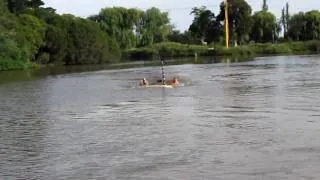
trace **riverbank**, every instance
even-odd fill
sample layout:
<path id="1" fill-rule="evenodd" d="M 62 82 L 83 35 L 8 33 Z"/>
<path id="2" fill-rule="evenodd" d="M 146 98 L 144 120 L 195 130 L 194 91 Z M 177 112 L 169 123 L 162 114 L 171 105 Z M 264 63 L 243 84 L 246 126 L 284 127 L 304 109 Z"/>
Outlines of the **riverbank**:
<path id="1" fill-rule="evenodd" d="M 209 46 L 192 45 L 169 42 L 156 44 L 148 47 L 136 48 L 124 51 L 122 54 L 122 61 L 119 63 L 109 64 L 87 65 L 83 68 L 92 67 L 95 69 L 125 68 L 140 65 L 149 65 L 156 64 L 159 62 L 154 60 L 158 60 L 160 55 L 167 59 L 182 58 L 182 60 L 176 63 L 183 63 L 192 59 L 198 59 L 198 61 L 193 63 L 201 63 L 204 58 L 215 57 L 215 59 L 219 59 L 228 58 L 231 62 L 235 61 L 239 61 L 239 59 L 245 59 L 262 56 L 285 55 L 301 55 L 316 54 L 320 53 L 320 41 L 314 40 L 315 41 L 297 42 L 293 42 L 274 44 L 269 43 L 263 44 L 251 44 L 242 46 L 232 47 L 228 49 L 222 46 Z M 42 68 L 50 67 L 56 65 L 41 65 L 31 62 L 10 61 L 0 60 L 0 71 L 21 70 L 25 69 Z M 82 65 L 77 65 L 75 66 L 79 67 Z"/>
<path id="2" fill-rule="evenodd" d="M 16 60 L 18 61 L 6 60 L 0 59 L 0 71 L 4 71 L 17 70 L 22 70 L 27 69 L 38 68 L 41 66 L 37 64 L 36 63 L 30 62 L 29 61 L 27 62 Z"/>
<path id="3" fill-rule="evenodd" d="M 124 51 L 123 54 L 122 59 L 127 61 L 142 60 L 148 60 L 158 58 L 159 54 L 160 56 L 173 58 L 182 57 L 192 57 L 213 56 L 218 57 L 222 56 L 231 57 L 253 57 L 269 55 L 294 55 L 313 54 L 320 53 L 320 40 L 312 40 L 314 41 L 298 42 L 291 42 L 275 44 L 267 43 L 264 44 L 258 43 L 235 47 L 232 47 L 228 49 L 222 46 L 216 45 L 210 46 L 192 45 L 176 43 L 169 42 L 165 43 L 161 43 L 146 47 L 129 49 Z"/>

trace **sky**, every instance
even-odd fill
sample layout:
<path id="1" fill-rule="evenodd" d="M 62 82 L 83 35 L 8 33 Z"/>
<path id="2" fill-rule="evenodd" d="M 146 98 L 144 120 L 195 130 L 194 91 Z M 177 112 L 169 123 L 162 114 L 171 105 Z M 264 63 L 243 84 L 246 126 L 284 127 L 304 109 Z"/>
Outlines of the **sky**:
<path id="1" fill-rule="evenodd" d="M 220 13 L 219 12 L 219 6 L 222 0 L 43 0 L 47 7 L 52 7 L 56 9 L 58 14 L 71 14 L 82 17 L 86 17 L 94 14 L 98 14 L 101 8 L 107 7 L 120 6 L 129 8 L 133 7 L 145 10 L 151 7 L 156 7 L 160 9 L 169 13 L 169 17 L 172 23 L 178 30 L 183 31 L 188 29 L 190 24 L 192 23 L 193 17 L 190 13 L 192 7 L 196 7 L 205 6 L 216 14 Z M 316 9 L 316 10 L 320 9 L 320 0 L 267 0 L 269 10 L 273 13 L 279 18 L 281 14 L 281 10 L 285 5 L 286 2 L 289 2 L 290 6 L 290 13 L 295 13 L 301 11 L 307 11 Z M 263 0 L 247 0 L 248 4 L 252 7 L 253 12 L 261 9 Z"/>

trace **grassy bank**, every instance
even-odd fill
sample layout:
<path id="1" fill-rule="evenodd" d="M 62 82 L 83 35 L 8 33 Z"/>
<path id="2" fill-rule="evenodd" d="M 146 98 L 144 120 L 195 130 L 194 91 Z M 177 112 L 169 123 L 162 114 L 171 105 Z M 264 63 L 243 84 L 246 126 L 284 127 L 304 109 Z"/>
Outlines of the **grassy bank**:
<path id="1" fill-rule="evenodd" d="M 218 56 L 241 57 L 261 56 L 266 55 L 292 55 L 311 54 L 320 53 L 320 41 L 314 40 L 315 41 L 299 42 L 293 42 L 274 44 L 269 43 L 263 44 L 252 44 L 241 46 L 236 47 L 232 47 L 228 49 L 222 46 L 209 46 L 191 45 L 175 43 L 170 42 L 157 44 L 147 47 L 130 49 L 123 52 L 123 60 L 147 60 L 158 58 L 159 55 L 166 57 L 194 57 L 195 55 L 200 56 Z"/>
<path id="2" fill-rule="evenodd" d="M 243 46 L 233 47 L 227 49 L 222 46 L 209 46 L 191 45 L 168 42 L 169 43 L 162 43 L 156 44 L 152 46 L 132 49 L 124 51 L 122 55 L 123 59 L 122 62 L 130 62 L 134 61 L 158 59 L 160 55 L 168 59 L 171 58 L 194 57 L 196 53 L 198 57 L 231 57 L 231 61 L 249 58 L 257 56 L 278 55 L 292 55 L 313 54 L 320 53 L 320 41 L 295 42 L 274 44 L 269 43 L 263 44 L 251 44 Z M 36 64 L 28 61 L 16 61 L 12 60 L 8 61 L 0 59 L 0 71 L 26 69 L 38 67 L 40 66 Z M 106 67 L 104 66 L 110 67 L 119 66 L 119 64 L 114 65 L 112 64 L 101 64 L 96 66 Z M 122 66 L 128 66 L 126 64 Z"/>
<path id="3" fill-rule="evenodd" d="M 4 60 L 0 59 L 0 71 L 17 70 L 21 70 L 25 69 L 36 68 L 40 66 L 36 64 L 31 62 L 16 61 L 10 60 L 11 61 L 7 60 Z"/>

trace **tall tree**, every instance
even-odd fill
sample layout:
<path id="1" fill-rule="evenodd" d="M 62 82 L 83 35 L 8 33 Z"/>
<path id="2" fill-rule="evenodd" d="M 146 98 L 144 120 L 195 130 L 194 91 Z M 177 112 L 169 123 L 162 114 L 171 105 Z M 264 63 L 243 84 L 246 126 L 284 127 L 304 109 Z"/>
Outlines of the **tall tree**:
<path id="1" fill-rule="evenodd" d="M 154 7 L 144 11 L 137 9 L 128 9 L 121 7 L 115 7 L 111 8 L 106 8 L 102 9 L 98 15 L 90 16 L 89 19 L 99 23 L 102 29 L 110 36 L 114 37 L 119 43 L 121 48 L 124 49 L 140 46 L 144 46 L 159 42 L 165 41 L 170 33 L 172 29 L 168 15 L 166 12 L 162 12 L 158 9 Z"/>
<path id="2" fill-rule="evenodd" d="M 38 8 L 43 5 L 44 5 L 44 2 L 41 0 L 6 0 L 7 2 L 8 9 L 13 13 L 18 14 L 22 12 L 26 9 L 28 8 L 32 8 L 34 9 Z"/>
<path id="3" fill-rule="evenodd" d="M 173 30 L 169 36 L 168 35 L 168 40 L 172 42 L 176 42 L 186 44 L 195 44 L 199 43 L 199 39 L 198 39 L 193 35 L 192 35 L 190 31 L 187 30 L 182 33 L 178 30 Z"/>
<path id="4" fill-rule="evenodd" d="M 1 14 L 7 11 L 6 4 L 7 2 L 4 0 L 0 0 L 0 14 Z"/>
<path id="5" fill-rule="evenodd" d="M 157 8 L 153 7 L 151 8 L 146 10 L 143 14 L 137 26 L 137 30 L 138 38 L 140 43 L 137 45 L 142 46 L 150 45 L 152 44 L 161 42 L 166 41 L 169 34 L 171 33 L 172 29 L 172 25 L 169 24 L 170 20 L 167 12 L 162 12 Z"/>
<path id="6" fill-rule="evenodd" d="M 135 47 L 137 43 L 137 40 L 135 34 L 134 35 L 135 28 L 140 20 L 143 13 L 141 10 L 135 9 L 128 9 L 121 7 L 115 7 L 111 8 L 103 8 L 98 15 L 90 16 L 88 19 L 92 20 L 99 23 L 101 28 L 110 36 L 115 38 L 120 45 L 120 47 L 124 49 L 127 48 Z"/>
<path id="7" fill-rule="evenodd" d="M 229 21 L 229 27 L 231 34 L 231 39 L 235 42 L 239 42 L 241 43 L 249 40 L 249 35 L 251 24 L 251 17 L 252 9 L 248 3 L 244 0 L 227 0 L 229 8 L 228 7 Z M 218 16 L 218 20 L 223 21 L 224 21 L 225 15 L 225 4 L 222 2 L 220 6 L 220 13 Z"/>
<path id="8" fill-rule="evenodd" d="M 263 4 L 262 9 L 264 11 L 268 11 L 268 6 L 266 0 L 263 0 Z"/>
<path id="9" fill-rule="evenodd" d="M 306 33 L 306 28 L 307 22 L 305 18 L 305 14 L 302 12 L 299 13 L 294 15 L 293 15 L 289 22 L 289 26 L 290 28 L 288 30 L 288 37 L 294 40 L 298 40 L 296 41 L 302 40 L 304 35 L 302 34 Z"/>
<path id="10" fill-rule="evenodd" d="M 289 9 L 289 3 L 287 2 L 285 6 L 282 10 L 281 21 L 283 27 L 284 37 L 286 39 L 287 39 L 287 35 L 289 27 L 290 16 Z"/>
<path id="11" fill-rule="evenodd" d="M 44 5 L 44 2 L 41 0 L 29 0 L 26 2 L 26 6 L 31 8 L 36 9 Z"/>
<path id="12" fill-rule="evenodd" d="M 251 31 L 250 36 L 251 39 L 257 42 L 263 42 L 261 43 L 268 42 L 273 42 L 275 39 L 277 35 L 277 31 L 276 30 L 277 26 L 276 17 L 271 13 L 263 10 L 258 12 L 257 12 L 253 15 L 252 19 L 253 19 L 252 27 Z"/>
<path id="13" fill-rule="evenodd" d="M 201 7 L 199 8 L 195 7 L 194 9 L 193 7 L 191 14 L 195 15 L 194 16 L 194 19 L 192 24 L 190 25 L 189 30 L 195 37 L 200 39 L 201 43 L 205 41 L 210 43 L 215 40 L 218 40 L 222 32 L 222 28 L 220 22 L 216 19 L 215 15 L 211 11 L 206 9 L 206 7 Z"/>
<path id="14" fill-rule="evenodd" d="M 10 11 L 11 12 L 17 14 L 19 13 L 26 8 L 26 0 L 7 0 L 7 4 L 8 8 Z"/>
<path id="15" fill-rule="evenodd" d="M 305 39 L 311 40 L 310 39 L 314 40 L 318 39 L 319 41 L 320 37 L 320 11 L 318 10 L 313 10 L 305 13 L 306 25 L 306 30 L 307 30 L 305 35 L 306 37 Z"/>
<path id="16" fill-rule="evenodd" d="M 250 39 L 255 41 L 258 42 L 273 42 L 277 39 L 278 35 L 278 26 L 275 15 L 271 14 L 273 13 L 268 12 L 268 7 L 266 1 L 267 0 L 263 0 L 262 10 L 258 12 L 255 12 L 253 16 L 252 17 L 252 26 L 250 34 Z"/>

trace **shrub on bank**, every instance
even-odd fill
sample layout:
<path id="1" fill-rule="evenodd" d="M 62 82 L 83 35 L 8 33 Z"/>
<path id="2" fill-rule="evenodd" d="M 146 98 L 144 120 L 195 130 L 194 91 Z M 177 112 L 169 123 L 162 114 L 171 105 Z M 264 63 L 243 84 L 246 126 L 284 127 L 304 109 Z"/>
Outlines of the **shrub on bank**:
<path id="1" fill-rule="evenodd" d="M 307 49 L 306 43 L 302 42 L 292 42 L 288 44 L 290 45 L 289 46 L 292 51 L 293 54 L 304 54 L 309 52 L 308 47 Z"/>
<path id="2" fill-rule="evenodd" d="M 274 44 L 268 43 L 264 44 L 258 43 L 256 44 L 248 45 L 248 47 L 256 54 L 261 55 L 265 55 L 282 54 L 291 54 L 292 52 L 292 51 L 289 46 L 289 45 L 285 43 L 281 44 Z"/>
<path id="3" fill-rule="evenodd" d="M 146 47 L 141 48 L 137 48 L 131 49 L 124 51 L 123 56 L 126 59 L 136 60 L 147 59 L 152 59 L 156 58 L 160 55 L 164 57 L 192 57 L 196 54 L 199 56 L 219 56 L 242 57 L 251 57 L 257 55 L 280 55 L 299 54 L 320 53 L 320 41 L 313 40 L 315 41 L 282 43 L 278 44 L 266 43 L 265 44 L 259 43 L 227 48 L 223 46 L 219 45 L 213 46 L 215 47 L 210 46 L 192 45 L 169 42 L 161 43 Z"/>
<path id="4" fill-rule="evenodd" d="M 15 70 L 19 70 L 31 68 L 35 68 L 38 67 L 35 63 L 19 61 L 5 60 L 0 60 L 0 71 Z"/>
<path id="5" fill-rule="evenodd" d="M 307 41 L 306 44 L 306 48 L 313 53 L 320 53 L 320 41 L 318 40 L 314 40 L 310 41 Z"/>
<path id="6" fill-rule="evenodd" d="M 156 58 L 160 55 L 164 57 L 186 57 L 195 56 L 195 52 L 199 55 L 213 55 L 213 51 L 207 47 L 204 46 L 194 45 L 183 44 L 171 42 L 167 42 L 165 43 L 161 43 L 155 44 L 151 46 L 139 48 L 135 48 L 123 51 L 123 58 L 136 60 L 137 59 L 152 59 Z"/>

